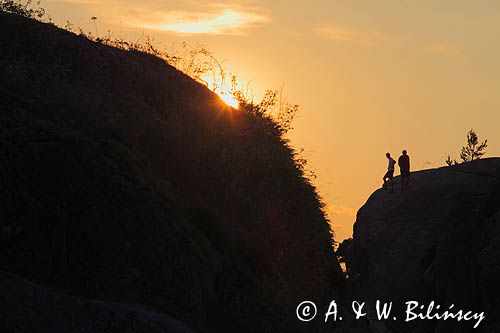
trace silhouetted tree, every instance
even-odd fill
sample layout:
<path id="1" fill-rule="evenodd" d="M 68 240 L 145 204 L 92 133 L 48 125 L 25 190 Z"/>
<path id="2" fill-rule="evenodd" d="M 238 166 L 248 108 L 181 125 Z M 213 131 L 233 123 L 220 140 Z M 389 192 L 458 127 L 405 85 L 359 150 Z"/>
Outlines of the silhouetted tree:
<path id="1" fill-rule="evenodd" d="M 462 151 L 461 152 L 460 157 L 463 162 L 467 162 L 479 159 L 485 154 L 485 150 L 487 147 L 487 140 L 482 141 L 484 142 L 479 143 L 477 135 L 472 128 L 467 135 L 467 145 L 462 147 Z"/>
<path id="2" fill-rule="evenodd" d="M 480 143 L 477 135 L 472 128 L 467 134 L 467 145 L 462 147 L 460 155 L 461 163 L 469 162 L 475 160 L 479 159 L 485 154 L 485 150 L 487 147 L 487 139 Z M 452 159 L 449 154 L 444 162 L 449 166 L 455 165 L 459 164 L 456 159 Z"/>

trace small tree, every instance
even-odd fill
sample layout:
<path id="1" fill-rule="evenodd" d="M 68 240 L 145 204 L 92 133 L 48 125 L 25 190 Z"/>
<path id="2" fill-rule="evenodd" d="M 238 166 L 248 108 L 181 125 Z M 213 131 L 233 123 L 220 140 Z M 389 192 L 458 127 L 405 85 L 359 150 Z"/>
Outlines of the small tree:
<path id="1" fill-rule="evenodd" d="M 459 163 L 454 159 L 452 159 L 450 155 L 448 155 L 446 160 L 445 161 L 448 166 L 456 165 Z"/>
<path id="2" fill-rule="evenodd" d="M 462 147 L 462 151 L 461 152 L 460 157 L 463 162 L 467 162 L 479 159 L 485 154 L 485 150 L 487 147 L 487 140 L 485 140 L 479 144 L 478 136 L 472 128 L 467 135 L 467 145 Z"/>

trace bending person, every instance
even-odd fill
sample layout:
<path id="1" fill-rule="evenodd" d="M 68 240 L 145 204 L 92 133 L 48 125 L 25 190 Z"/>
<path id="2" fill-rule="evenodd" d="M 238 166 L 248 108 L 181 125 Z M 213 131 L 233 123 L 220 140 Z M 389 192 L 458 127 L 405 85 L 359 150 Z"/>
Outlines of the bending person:
<path id="1" fill-rule="evenodd" d="M 388 168 L 386 173 L 383 178 L 384 183 L 383 185 L 383 189 L 387 189 L 388 183 L 390 183 L 391 187 L 391 192 L 395 191 L 394 190 L 393 179 L 394 174 L 394 170 L 396 162 L 391 156 L 390 153 L 386 153 L 386 157 L 388 158 Z"/>

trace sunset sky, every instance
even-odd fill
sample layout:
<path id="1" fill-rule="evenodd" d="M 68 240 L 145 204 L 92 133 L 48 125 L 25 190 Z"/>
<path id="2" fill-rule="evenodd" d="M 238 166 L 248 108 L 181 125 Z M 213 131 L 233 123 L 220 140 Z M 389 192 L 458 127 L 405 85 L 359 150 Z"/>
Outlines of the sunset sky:
<path id="1" fill-rule="evenodd" d="M 397 159 L 402 149 L 408 149 L 414 170 L 443 166 L 447 154 L 457 158 L 469 129 L 474 128 L 481 139 L 487 138 L 490 144 L 487 156 L 500 156 L 500 1 L 428 0 L 359 1 L 353 0 L 263 1 L 135 0 L 74 0 L 46 1 L 42 3 L 57 24 L 64 26 L 67 19 L 77 27 L 104 35 L 109 29 L 113 36 L 136 40 L 145 34 L 153 36 L 166 47 L 174 47 L 184 41 L 193 45 L 204 44 L 220 59 L 227 59 L 225 65 L 228 71 L 237 73 L 244 82 L 249 82 L 257 97 L 266 89 L 278 89 L 284 85 L 284 92 L 289 101 L 300 105 L 300 112 L 289 137 L 293 146 L 305 150 L 304 156 L 310 161 L 310 167 L 317 175 L 315 182 L 327 204 L 338 242 L 351 235 L 356 211 L 380 184 L 387 165 L 385 154 L 389 150 Z M 89 19 L 96 15 L 96 25 Z"/>

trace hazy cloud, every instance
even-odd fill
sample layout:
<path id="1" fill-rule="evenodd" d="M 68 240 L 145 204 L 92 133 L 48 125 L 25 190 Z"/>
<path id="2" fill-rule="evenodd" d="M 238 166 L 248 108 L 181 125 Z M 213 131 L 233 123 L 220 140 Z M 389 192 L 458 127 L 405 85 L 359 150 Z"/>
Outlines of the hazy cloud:
<path id="1" fill-rule="evenodd" d="M 341 27 L 329 26 L 325 27 L 316 28 L 316 33 L 317 33 L 325 37 L 331 41 L 335 43 L 349 44 L 368 45 L 368 46 L 375 45 L 386 44 L 392 42 L 393 38 L 376 30 L 363 30 Z"/>
<path id="2" fill-rule="evenodd" d="M 334 205 L 331 207 L 331 211 L 333 215 L 344 215 L 350 217 L 355 217 L 357 213 L 357 208 L 355 208 L 347 206 L 338 205 Z"/>
<path id="3" fill-rule="evenodd" d="M 459 56 L 463 54 L 462 49 L 456 45 L 455 45 L 448 43 L 430 43 L 432 44 L 421 45 L 417 47 L 418 50 L 424 52 L 437 54 L 449 56 Z"/>
<path id="4" fill-rule="evenodd" d="M 264 24 L 268 22 L 269 18 L 260 14 L 234 9 L 220 9 L 213 12 L 175 12 L 165 13 L 162 22 L 154 23 L 146 23 L 142 24 L 143 27 L 153 29 L 189 34 L 242 34 L 244 30 Z"/>
<path id="5" fill-rule="evenodd" d="M 58 2 L 74 3 L 88 8 L 89 12 L 95 13 L 95 15 L 107 22 L 118 22 L 132 26 L 187 34 L 242 34 L 249 29 L 260 26 L 270 21 L 270 14 L 265 10 L 256 6 L 253 1 L 238 0 L 229 2 L 210 3 L 206 1 L 194 0 L 175 1 L 171 0 L 158 1 L 148 0 L 139 1 L 127 0 L 111 0 L 104 2 L 96 0 L 59 0 Z"/>
<path id="6" fill-rule="evenodd" d="M 462 48 L 454 44 L 445 42 L 437 42 L 425 44 L 417 42 L 414 38 L 388 34 L 372 29 L 355 29 L 343 27 L 331 26 L 323 26 L 325 27 L 316 28 L 315 32 L 333 43 L 339 44 L 365 46 L 379 46 L 388 45 L 401 47 L 422 52 L 454 57 L 459 56 L 464 56 Z"/>

